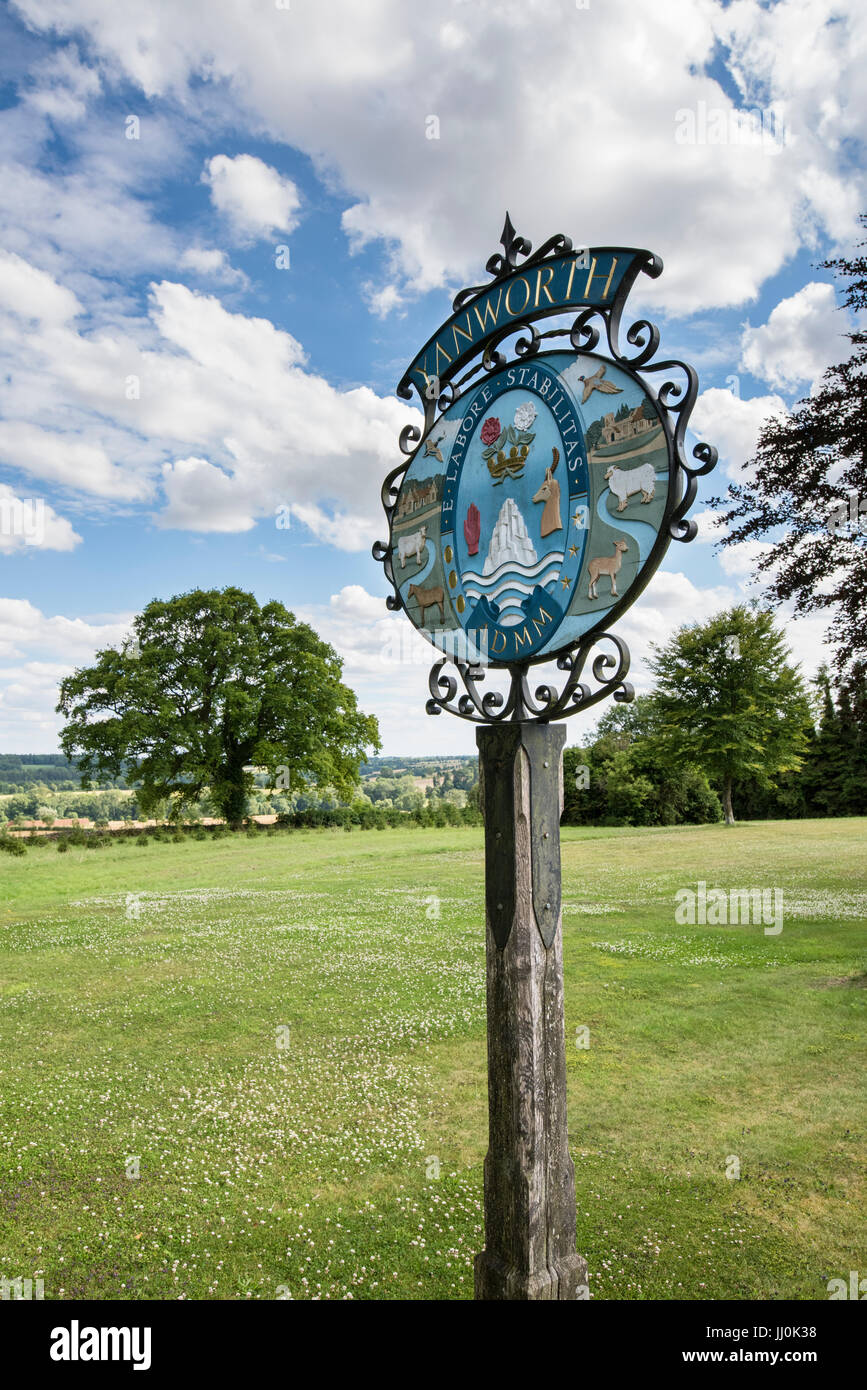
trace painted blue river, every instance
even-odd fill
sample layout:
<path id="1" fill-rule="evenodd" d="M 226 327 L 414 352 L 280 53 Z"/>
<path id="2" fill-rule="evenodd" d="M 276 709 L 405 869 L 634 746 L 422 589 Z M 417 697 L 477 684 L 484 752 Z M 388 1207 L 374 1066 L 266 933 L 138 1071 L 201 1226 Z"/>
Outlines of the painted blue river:
<path id="1" fill-rule="evenodd" d="M 408 589 L 411 584 L 423 584 L 424 580 L 429 576 L 434 566 L 436 555 L 436 548 L 433 540 L 427 539 L 425 552 L 426 558 L 423 569 L 415 575 L 399 585 L 399 592 L 404 603 L 408 605 Z M 399 561 L 395 553 L 394 563 L 396 567 L 396 573 L 399 573 Z"/>
<path id="2" fill-rule="evenodd" d="M 609 488 L 606 488 L 599 497 L 597 504 L 597 516 L 609 526 L 621 530 L 636 541 L 639 549 L 639 559 L 642 564 L 649 554 L 656 539 L 658 532 L 654 526 L 647 522 L 633 520 L 627 521 L 622 516 L 612 515 L 607 508 L 608 498 L 612 495 Z M 668 488 L 668 472 L 654 474 L 658 483 Z"/>

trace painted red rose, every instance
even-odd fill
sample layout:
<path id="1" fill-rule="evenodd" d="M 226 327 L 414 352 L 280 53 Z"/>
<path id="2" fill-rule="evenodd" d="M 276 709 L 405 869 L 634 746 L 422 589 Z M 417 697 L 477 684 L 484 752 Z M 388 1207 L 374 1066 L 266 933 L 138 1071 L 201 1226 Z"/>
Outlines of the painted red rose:
<path id="1" fill-rule="evenodd" d="M 481 438 L 484 445 L 489 446 L 495 442 L 499 437 L 502 431 L 500 421 L 495 417 L 489 417 L 483 423 L 481 429 Z"/>

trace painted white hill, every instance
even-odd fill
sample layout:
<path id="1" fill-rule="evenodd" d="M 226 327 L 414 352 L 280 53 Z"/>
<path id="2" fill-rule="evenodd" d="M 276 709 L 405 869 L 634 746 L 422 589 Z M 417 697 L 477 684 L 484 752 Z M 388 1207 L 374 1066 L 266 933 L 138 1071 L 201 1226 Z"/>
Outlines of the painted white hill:
<path id="1" fill-rule="evenodd" d="M 483 573 L 487 576 L 505 564 L 514 564 L 530 567 L 537 565 L 537 555 L 523 518 L 515 502 L 510 496 L 503 503 L 491 539 Z"/>

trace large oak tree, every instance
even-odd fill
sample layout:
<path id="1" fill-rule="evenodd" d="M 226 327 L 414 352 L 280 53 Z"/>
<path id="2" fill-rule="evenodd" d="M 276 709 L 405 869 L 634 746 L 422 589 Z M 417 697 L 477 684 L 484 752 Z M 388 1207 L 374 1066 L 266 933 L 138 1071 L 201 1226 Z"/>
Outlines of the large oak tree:
<path id="1" fill-rule="evenodd" d="M 281 789 L 298 790 L 311 783 L 328 784 L 347 794 L 357 782 L 359 765 L 368 750 L 380 748 L 377 721 L 359 711 L 354 692 L 341 682 L 342 663 L 333 649 L 277 601 L 260 606 L 252 594 L 233 588 L 196 591 L 149 604 L 134 623 L 134 639 L 121 650 L 102 649 L 93 665 L 62 680 L 58 710 L 68 719 L 59 743 L 67 757 L 78 762 L 85 787 L 94 777 L 126 775 L 141 782 L 137 800 L 144 811 L 171 797 L 178 811 L 208 793 L 221 814 L 233 825 L 243 820 L 254 765 L 279 771 Z"/>

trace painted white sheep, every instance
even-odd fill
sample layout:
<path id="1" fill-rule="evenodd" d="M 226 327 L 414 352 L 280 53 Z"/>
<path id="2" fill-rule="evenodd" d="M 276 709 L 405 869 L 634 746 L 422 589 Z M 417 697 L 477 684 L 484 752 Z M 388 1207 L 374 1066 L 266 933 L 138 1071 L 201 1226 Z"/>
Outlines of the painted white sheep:
<path id="1" fill-rule="evenodd" d="M 406 558 L 414 553 L 418 564 L 422 564 L 422 553 L 426 547 L 426 526 L 423 526 L 410 535 L 400 537 L 397 542 L 401 568 L 405 568 Z"/>
<path id="2" fill-rule="evenodd" d="M 653 499 L 656 481 L 654 467 L 647 463 L 636 468 L 624 471 L 614 466 L 610 467 L 605 474 L 605 478 L 609 483 L 610 491 L 620 500 L 616 511 L 621 512 L 626 508 L 629 497 L 640 491 L 642 495 L 642 504 L 648 503 Z"/>

